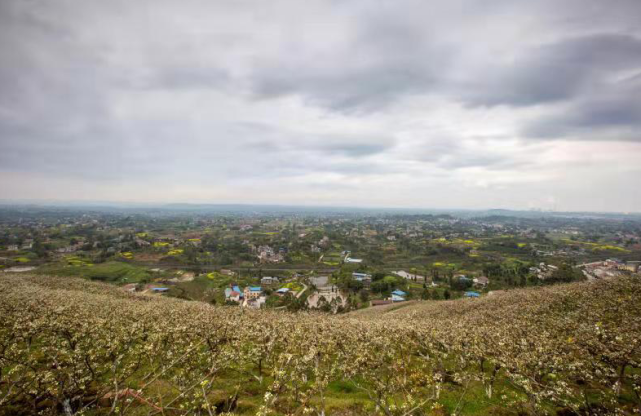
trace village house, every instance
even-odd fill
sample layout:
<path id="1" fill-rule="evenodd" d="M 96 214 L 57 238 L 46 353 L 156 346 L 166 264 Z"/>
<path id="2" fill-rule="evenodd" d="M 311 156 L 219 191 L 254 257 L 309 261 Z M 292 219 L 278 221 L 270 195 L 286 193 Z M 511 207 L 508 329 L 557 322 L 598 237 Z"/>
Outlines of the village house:
<path id="1" fill-rule="evenodd" d="M 240 302 L 243 297 L 243 293 L 240 288 L 236 285 L 232 285 L 232 286 L 225 289 L 225 296 L 226 300 L 227 300 L 235 302 Z"/>
<path id="2" fill-rule="evenodd" d="M 233 289 L 230 293 L 229 298 L 228 298 L 230 301 L 239 302 L 243 299 L 243 294 L 234 290 Z"/>
<path id="3" fill-rule="evenodd" d="M 254 309 L 260 309 L 266 302 L 266 297 L 264 296 L 259 296 L 259 297 L 251 299 L 247 299 L 243 302 L 242 307 Z"/>
<path id="4" fill-rule="evenodd" d="M 137 237 L 134 240 L 134 242 L 137 246 L 142 247 L 150 246 L 151 244 L 151 243 L 141 238 Z"/>
<path id="5" fill-rule="evenodd" d="M 279 282 L 279 278 L 277 277 L 266 276 L 261 278 L 261 284 L 264 285 L 271 286 L 269 285 L 278 284 Z"/>
<path id="6" fill-rule="evenodd" d="M 356 272 L 352 272 L 352 277 L 356 280 L 363 283 L 365 287 L 369 287 L 370 286 L 372 281 L 372 276 L 369 274 Z"/>
<path id="7" fill-rule="evenodd" d="M 249 286 L 244 288 L 244 296 L 245 300 L 247 300 L 256 299 L 260 297 L 262 293 L 262 288 L 260 287 L 249 287 Z"/>
<path id="8" fill-rule="evenodd" d="M 136 291 L 138 285 L 135 283 L 132 283 L 122 286 L 122 288 L 124 291 L 132 293 Z"/>
<path id="9" fill-rule="evenodd" d="M 352 275 L 352 276 L 355 280 L 362 281 L 368 279 L 372 280 L 371 279 L 372 276 L 370 274 L 357 272 L 353 272 Z"/>
<path id="10" fill-rule="evenodd" d="M 78 250 L 77 249 L 75 246 L 65 246 L 67 247 L 62 247 L 57 249 L 57 252 L 60 253 L 72 253 Z M 111 246 L 110 248 L 112 248 Z M 114 250 L 115 252 L 115 249 Z"/>
<path id="11" fill-rule="evenodd" d="M 398 290 L 394 290 L 391 294 L 391 300 L 394 302 L 398 302 L 405 301 L 406 299 L 407 293 L 403 291 L 396 289 Z"/>
<path id="12" fill-rule="evenodd" d="M 412 274 L 402 270 L 398 270 L 400 271 L 392 271 L 391 273 L 406 279 L 408 280 L 419 281 L 424 281 L 426 280 L 425 276 L 420 275 L 416 274 Z"/>
<path id="13" fill-rule="evenodd" d="M 257 247 L 257 251 L 261 254 L 263 254 L 263 252 L 266 257 L 272 256 L 275 254 L 273 249 L 270 246 L 264 245 Z"/>
<path id="14" fill-rule="evenodd" d="M 480 286 L 485 286 L 489 284 L 489 280 L 487 277 L 483 276 L 480 276 L 473 279 L 473 283 Z"/>
<path id="15" fill-rule="evenodd" d="M 349 257 L 345 259 L 346 264 L 347 263 L 361 263 L 364 261 L 361 259 L 351 258 Z"/>
<path id="16" fill-rule="evenodd" d="M 259 246 L 257 249 L 258 257 L 261 262 L 279 262 L 283 261 L 283 256 L 280 252 L 276 253 L 271 247 L 267 246 Z"/>

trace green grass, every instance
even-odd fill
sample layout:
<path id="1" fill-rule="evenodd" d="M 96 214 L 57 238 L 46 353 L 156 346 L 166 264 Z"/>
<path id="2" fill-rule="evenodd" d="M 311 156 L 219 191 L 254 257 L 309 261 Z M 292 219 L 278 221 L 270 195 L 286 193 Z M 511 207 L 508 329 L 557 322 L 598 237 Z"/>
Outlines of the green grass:
<path id="1" fill-rule="evenodd" d="M 169 294 L 171 296 L 192 300 L 211 301 L 213 297 L 222 302 L 223 298 L 222 296 L 215 297 L 216 289 L 225 285 L 219 280 L 215 280 L 208 277 L 208 275 L 202 275 L 195 277 L 193 281 L 182 282 L 170 287 Z M 218 292 L 223 293 L 220 290 Z"/>
<path id="2" fill-rule="evenodd" d="M 22 263 L 26 263 L 30 262 L 30 259 L 26 257 L 19 257 L 14 259 L 17 262 Z"/>
<path id="3" fill-rule="evenodd" d="M 290 282 L 281 287 L 288 288 L 291 290 L 297 292 L 303 289 L 303 287 L 300 283 L 296 282 Z"/>
<path id="4" fill-rule="evenodd" d="M 89 279 L 114 283 L 135 283 L 149 281 L 151 278 L 151 274 L 146 268 L 117 261 L 111 261 L 92 265 L 92 267 L 86 267 L 92 263 L 83 263 L 78 259 L 70 259 L 71 264 L 61 265 L 49 265 L 41 269 L 40 273 L 50 274 L 60 276 L 75 276 L 87 278 Z"/>

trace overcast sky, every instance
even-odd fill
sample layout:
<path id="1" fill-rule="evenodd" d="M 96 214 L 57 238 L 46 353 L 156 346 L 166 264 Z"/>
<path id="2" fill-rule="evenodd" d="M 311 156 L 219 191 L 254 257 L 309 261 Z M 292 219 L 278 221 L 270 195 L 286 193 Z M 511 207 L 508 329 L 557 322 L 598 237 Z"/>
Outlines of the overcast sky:
<path id="1" fill-rule="evenodd" d="M 234 0 L 117 1 L 1 0 L 0 5 L 0 199 L 93 200 L 152 202 L 194 202 L 445 208 L 532 208 L 593 211 L 641 211 L 641 0 L 464 1 Z"/>

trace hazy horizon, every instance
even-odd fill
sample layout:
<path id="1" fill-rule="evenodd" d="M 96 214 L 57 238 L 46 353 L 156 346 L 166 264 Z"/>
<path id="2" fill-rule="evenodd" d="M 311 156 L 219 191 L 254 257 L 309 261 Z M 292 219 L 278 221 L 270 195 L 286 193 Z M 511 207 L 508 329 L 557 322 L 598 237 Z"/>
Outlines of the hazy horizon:
<path id="1" fill-rule="evenodd" d="M 641 212 L 641 4 L 635 0 L 609 2 L 586 0 L 519 2 L 496 0 L 487 2 L 453 1 L 257 1 L 8 1 L 0 2 L 0 198 L 8 200 L 107 201 L 148 204 L 193 203 L 425 209 L 498 209 L 597 212 Z"/>
<path id="2" fill-rule="evenodd" d="M 347 212 L 356 211 L 400 212 L 433 213 L 479 212 L 500 211 L 519 213 L 533 212 L 544 214 L 581 214 L 630 215 L 634 216 L 641 215 L 641 211 L 624 211 L 610 210 L 600 211 L 544 209 L 538 208 L 518 209 L 496 206 L 461 208 L 462 207 L 450 207 L 438 208 L 427 206 L 370 206 L 326 204 L 281 204 L 229 202 L 222 203 L 212 202 L 178 202 L 174 201 L 162 202 L 153 201 L 145 202 L 106 200 L 56 200 L 34 199 L 0 199 L 0 207 L 26 207 L 49 208 L 94 209 L 106 208 L 113 209 L 165 209 L 169 210 L 182 207 L 186 209 L 213 208 L 256 209 L 259 213 L 261 208 L 272 210 L 280 208 L 286 209 L 315 210 L 327 210 L 333 212 L 344 210 Z"/>

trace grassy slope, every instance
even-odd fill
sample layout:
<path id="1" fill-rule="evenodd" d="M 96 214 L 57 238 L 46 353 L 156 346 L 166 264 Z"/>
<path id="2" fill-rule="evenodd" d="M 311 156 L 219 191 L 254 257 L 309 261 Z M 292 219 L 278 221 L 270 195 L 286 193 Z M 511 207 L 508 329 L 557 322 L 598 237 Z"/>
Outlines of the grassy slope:
<path id="1" fill-rule="evenodd" d="M 568 317 L 566 330 L 572 335 L 572 325 L 579 325 L 580 320 L 599 320 L 614 325 L 625 318 L 622 314 L 638 313 L 638 309 L 625 309 L 626 303 L 619 303 L 620 310 L 592 311 L 586 303 L 596 294 L 608 295 L 615 299 L 625 297 L 624 301 L 635 302 L 629 289 L 600 283 L 598 287 L 586 283 L 559 287 L 517 290 L 481 299 L 432 302 L 410 302 L 365 310 L 338 317 L 300 315 L 300 325 L 314 327 L 315 323 L 325 321 L 331 327 L 359 327 L 367 322 L 392 328 L 402 323 L 427 321 L 436 322 L 438 327 L 454 328 L 457 322 L 462 322 L 471 327 L 485 329 L 490 333 L 496 328 L 503 331 L 502 321 L 517 317 L 524 322 L 542 320 L 552 313 Z M 98 308 L 105 299 L 115 299 L 121 312 L 136 316 L 141 302 L 113 287 L 72 279 L 67 279 L 20 276 L 4 276 L 4 296 L 11 296 L 10 290 L 31 291 L 32 296 L 48 300 L 57 292 L 82 299 Z M 497 414 L 516 414 L 517 410 L 512 411 L 503 406 L 502 394 L 517 398 L 521 393 L 510 385 L 506 378 L 502 378 L 497 382 L 495 395 L 488 399 L 480 382 L 471 381 L 465 385 L 445 382 L 439 402 L 444 410 L 435 410 L 432 414 L 449 414 L 456 411 L 460 414 L 474 415 Z M 240 388 L 238 413 L 255 414 L 271 379 L 267 374 L 260 380 L 242 371 L 226 371 L 219 374 L 215 395 L 225 398 Z M 367 396 L 348 382 L 341 380 L 332 380 L 328 385 L 325 398 L 329 414 L 357 414 L 370 413 L 374 410 Z M 233 310 L 228 308 L 211 308 L 203 309 L 194 302 L 188 303 L 154 296 L 152 303 L 158 306 L 146 311 L 151 314 L 155 309 L 175 310 L 177 314 L 201 314 L 210 310 L 214 316 Z M 259 312 L 248 317 L 252 321 L 263 314 L 269 319 L 277 321 L 282 317 L 284 325 L 289 325 L 289 330 L 298 324 L 290 321 L 291 315 L 272 312 Z M 160 380 L 151 387 L 161 392 L 171 392 L 171 387 Z M 249 321 L 245 321 L 242 314 L 236 318 L 238 331 L 243 331 Z M 120 277 L 124 267 L 106 264 L 108 270 Z M 96 310 L 96 315 L 110 316 L 108 311 Z M 396 337 L 398 333 L 390 328 L 389 337 Z M 36 288 L 43 288 L 46 292 L 42 293 Z"/>

